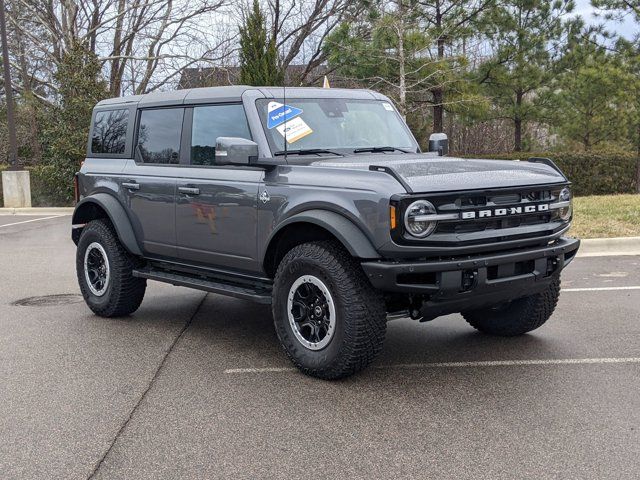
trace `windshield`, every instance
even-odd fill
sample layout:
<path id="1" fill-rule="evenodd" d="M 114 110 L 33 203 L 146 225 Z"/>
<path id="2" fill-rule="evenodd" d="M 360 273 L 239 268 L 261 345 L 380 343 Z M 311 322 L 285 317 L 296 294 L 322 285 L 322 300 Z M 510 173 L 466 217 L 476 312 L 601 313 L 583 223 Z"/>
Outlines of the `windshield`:
<path id="1" fill-rule="evenodd" d="M 295 155 L 294 151 L 315 150 L 326 150 L 318 153 L 354 153 L 354 150 L 370 147 L 394 147 L 383 151 L 417 151 L 417 144 L 405 124 L 390 103 L 383 101 L 328 98 L 320 99 L 306 99 L 294 98 L 286 100 L 286 107 L 282 99 L 257 99 L 257 106 L 273 155 L 285 150 L 285 134 L 287 139 L 287 150 Z"/>

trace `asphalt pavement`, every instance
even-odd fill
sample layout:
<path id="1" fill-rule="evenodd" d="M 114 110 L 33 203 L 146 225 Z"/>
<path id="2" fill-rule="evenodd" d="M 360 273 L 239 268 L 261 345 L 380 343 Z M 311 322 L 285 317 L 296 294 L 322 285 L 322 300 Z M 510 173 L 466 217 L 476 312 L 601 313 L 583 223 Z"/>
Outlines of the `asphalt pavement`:
<path id="1" fill-rule="evenodd" d="M 563 291 L 558 308 L 548 323 L 534 333 L 513 339 L 494 338 L 476 332 L 456 314 L 422 324 L 406 319 L 390 321 L 383 353 L 369 369 L 347 380 L 327 382 L 309 378 L 292 369 L 277 343 L 268 307 L 196 291 L 150 282 L 141 309 L 126 319 L 102 319 L 91 314 L 78 295 L 69 216 L 53 217 L 0 216 L 0 479 L 113 478 L 450 478 L 454 479 L 639 478 L 640 468 L 640 256 L 577 258 L 563 274 Z"/>

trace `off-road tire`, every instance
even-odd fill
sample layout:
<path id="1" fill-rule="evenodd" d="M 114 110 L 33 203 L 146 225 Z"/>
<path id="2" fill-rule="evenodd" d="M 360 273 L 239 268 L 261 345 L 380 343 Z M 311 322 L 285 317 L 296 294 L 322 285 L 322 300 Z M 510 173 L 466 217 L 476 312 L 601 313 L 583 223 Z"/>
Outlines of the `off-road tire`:
<path id="1" fill-rule="evenodd" d="M 143 299 L 146 288 L 146 279 L 137 278 L 132 275 L 133 269 L 140 266 L 142 261 L 125 250 L 120 242 L 114 229 L 110 222 L 105 219 L 98 219 L 90 222 L 84 227 L 78 243 L 76 257 L 76 271 L 81 292 L 89 308 L 97 315 L 104 317 L 117 317 L 129 315 L 138 309 Z M 98 297 L 92 293 L 85 278 L 84 265 L 85 250 L 94 242 L 100 244 L 106 253 L 109 262 L 110 278 L 105 293 Z"/>
<path id="2" fill-rule="evenodd" d="M 274 282 L 272 308 L 276 332 L 285 352 L 295 366 L 308 375 L 324 379 L 337 379 L 349 376 L 368 366 L 382 349 L 386 328 L 386 313 L 383 298 L 370 284 L 360 266 L 338 243 L 330 241 L 319 241 L 296 246 L 285 255 L 278 267 Z M 304 275 L 313 275 L 325 284 L 333 298 L 336 321 L 335 331 L 329 343 L 320 350 L 312 350 L 306 347 L 297 339 L 289 322 L 287 299 L 294 282 Z"/>
<path id="3" fill-rule="evenodd" d="M 463 312 L 462 315 L 471 326 L 484 333 L 507 337 L 521 335 L 536 329 L 543 325 L 551 316 L 554 311 L 558 301 L 560 292 L 560 278 L 558 275 L 543 292 L 515 300 L 503 305 Z"/>

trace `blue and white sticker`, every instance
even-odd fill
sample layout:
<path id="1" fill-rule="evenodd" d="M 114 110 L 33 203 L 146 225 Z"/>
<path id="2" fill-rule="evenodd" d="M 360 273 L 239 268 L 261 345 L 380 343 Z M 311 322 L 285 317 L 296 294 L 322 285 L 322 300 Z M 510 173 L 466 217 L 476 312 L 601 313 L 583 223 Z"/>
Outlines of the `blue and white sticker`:
<path id="1" fill-rule="evenodd" d="M 267 114 L 268 116 L 267 128 L 270 129 L 277 127 L 286 121 L 288 121 L 302 114 L 304 110 L 273 101 L 268 104 Z"/>

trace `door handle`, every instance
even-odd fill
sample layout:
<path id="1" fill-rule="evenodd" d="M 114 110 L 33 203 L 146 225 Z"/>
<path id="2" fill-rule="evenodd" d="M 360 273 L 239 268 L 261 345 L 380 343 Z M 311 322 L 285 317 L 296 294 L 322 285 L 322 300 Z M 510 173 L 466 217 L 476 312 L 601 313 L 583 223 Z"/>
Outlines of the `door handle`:
<path id="1" fill-rule="evenodd" d="M 140 189 L 140 185 L 138 183 L 132 182 L 124 182 L 123 181 L 122 186 L 130 190 L 138 190 Z"/>
<path id="2" fill-rule="evenodd" d="M 200 192 L 199 188 L 189 187 L 178 187 L 178 191 L 181 193 L 189 195 L 198 195 L 201 193 Z"/>

